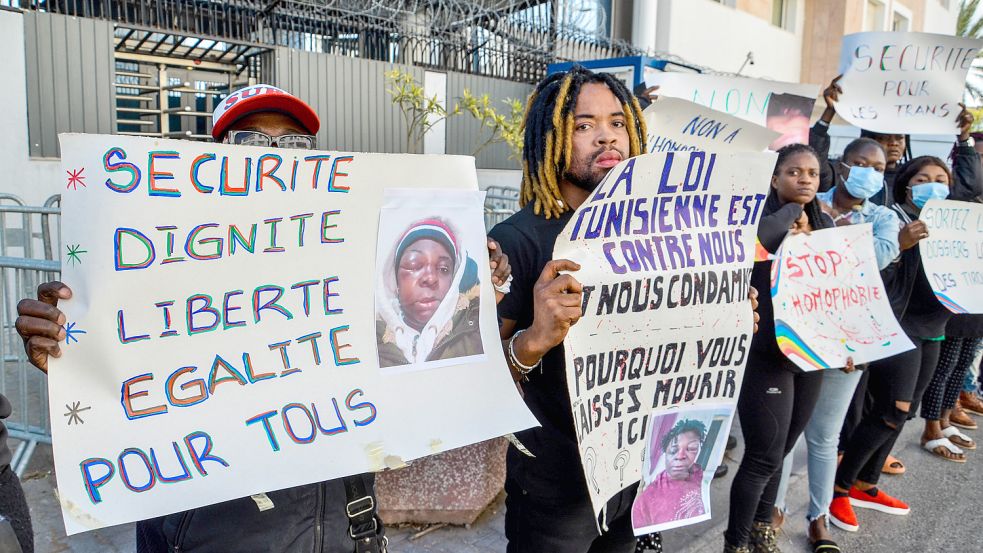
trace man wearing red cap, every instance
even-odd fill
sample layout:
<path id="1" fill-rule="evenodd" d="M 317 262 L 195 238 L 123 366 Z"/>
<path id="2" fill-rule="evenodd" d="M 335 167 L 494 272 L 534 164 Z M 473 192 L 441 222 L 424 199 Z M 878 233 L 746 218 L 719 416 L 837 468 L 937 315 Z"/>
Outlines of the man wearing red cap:
<path id="1" fill-rule="evenodd" d="M 385 552 L 386 546 L 382 523 L 375 512 L 374 475 L 370 473 L 259 494 L 137 523 L 137 552 L 142 553 L 162 553 L 176 551 L 195 553 L 287 553 L 299 551 L 319 553 L 362 553 Z M 318 116 L 308 104 L 280 89 L 269 85 L 255 85 L 237 91 L 225 98 L 214 111 L 212 136 L 217 141 L 238 145 L 303 149 L 314 149 L 320 124 Z M 37 300 L 26 299 L 19 301 L 16 328 L 23 339 L 30 362 L 46 373 L 48 356 L 61 357 L 59 342 L 65 339 L 65 317 L 57 307 L 58 300 L 71 298 L 72 291 L 59 281 L 39 285 Z M 496 243 L 489 242 L 493 285 L 503 286 L 510 272 L 507 260 Z"/>

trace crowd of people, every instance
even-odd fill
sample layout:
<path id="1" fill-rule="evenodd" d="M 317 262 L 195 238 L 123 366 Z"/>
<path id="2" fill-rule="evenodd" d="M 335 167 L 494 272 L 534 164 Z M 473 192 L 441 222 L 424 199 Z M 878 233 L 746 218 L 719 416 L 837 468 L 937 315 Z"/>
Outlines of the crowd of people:
<path id="1" fill-rule="evenodd" d="M 854 507 L 904 515 L 909 506 L 877 487 L 882 472 L 903 470 L 902 461 L 889 456 L 902 428 L 921 409 L 924 447 L 941 461 L 964 462 L 975 442 L 960 430 L 976 426 L 965 413 L 983 414 L 983 405 L 975 394 L 983 318 L 951 315 L 935 298 L 920 263 L 918 246 L 929 233 L 918 213 L 927 200 L 941 197 L 976 202 L 983 191 L 983 170 L 969 130 L 973 119 L 965 109 L 958 117 L 959 133 L 949 161 L 929 156 L 911 157 L 908 137 L 863 132 L 838 159 L 830 159 L 828 127 L 842 91 L 835 80 L 824 93 L 828 108 L 810 132 L 809 144 L 793 144 L 780 148 L 758 234 L 760 244 L 773 253 L 787 235 L 864 222 L 873 224 L 876 255 L 894 312 L 916 349 L 869 365 L 802 373 L 777 349 L 770 294 L 750 295 L 757 327 L 737 408 L 746 449 L 731 490 L 725 552 L 775 552 L 784 461 L 804 432 L 809 456 L 809 541 L 818 553 L 838 552 L 826 522 L 854 532 L 861 527 Z M 636 539 L 630 521 L 637 483 L 608 500 L 600 521 L 595 518 L 581 464 L 565 377 L 563 343 L 568 331 L 582 316 L 582 285 L 577 279 L 578 264 L 552 256 L 556 237 L 613 166 L 645 151 L 646 129 L 639 100 L 614 76 L 577 67 L 545 78 L 534 89 L 525 112 L 520 211 L 490 231 L 488 275 L 496 287 L 502 346 L 514 379 L 540 426 L 517 433 L 507 455 L 505 530 L 509 552 L 609 553 L 662 550 L 658 534 Z M 137 526 L 138 552 L 304 551 L 369 553 L 387 550 L 383 526 L 376 513 L 372 475 L 366 474 L 266 493 L 276 508 L 264 511 L 249 497 L 140 522 Z M 241 97 L 236 113 L 216 113 L 213 135 L 217 141 L 268 146 L 314 145 L 319 122 L 303 101 L 275 88 L 276 103 Z M 40 286 L 37 298 L 20 301 L 16 326 L 32 363 L 46 371 L 49 356 L 61 356 L 65 318 L 56 305 L 73 294 L 66 285 L 55 282 Z M 440 281 L 433 271 L 404 268 L 398 254 L 393 294 L 416 277 Z M 755 263 L 751 282 L 757 290 L 769 290 L 770 260 Z M 31 550 L 30 523 L 21 519 L 14 526 L 25 552 Z M 448 287 L 457 259 L 448 253 L 442 257 Z M 428 234 L 413 239 L 434 241 L 447 252 L 454 250 Z M 419 330 L 428 321 L 404 320 L 399 322 Z M 701 428 L 675 434 L 702 438 Z M 667 441 L 663 450 L 690 451 Z"/>

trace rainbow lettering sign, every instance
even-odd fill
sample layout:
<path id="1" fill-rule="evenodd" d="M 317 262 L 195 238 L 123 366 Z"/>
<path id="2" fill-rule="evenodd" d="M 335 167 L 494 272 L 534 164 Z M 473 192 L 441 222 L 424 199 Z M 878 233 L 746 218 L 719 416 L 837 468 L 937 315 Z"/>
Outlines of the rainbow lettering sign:
<path id="1" fill-rule="evenodd" d="M 807 371 L 845 367 L 850 356 L 856 365 L 896 355 L 914 347 L 902 330 L 893 314 L 877 266 L 871 224 L 845 226 L 786 237 L 772 262 L 771 289 L 777 345 L 784 355 L 800 368 Z"/>
<path id="2" fill-rule="evenodd" d="M 67 134 L 61 136 L 62 165 L 69 175 L 87 179 L 63 195 L 62 236 L 71 237 L 61 279 L 73 289 L 73 298 L 58 305 L 67 314 L 65 355 L 50 360 L 49 391 L 59 495 L 68 534 L 139 520 L 260 493 L 397 466 L 411 460 L 517 431 L 536 424 L 515 389 L 501 349 L 483 225 L 483 194 L 479 192 L 472 157 L 360 154 L 270 149 L 132 137 Z M 426 321 L 433 358 L 445 330 L 468 337 L 468 349 L 455 345 L 444 350 L 467 351 L 468 357 L 440 356 L 440 363 L 419 363 L 419 370 L 389 375 L 380 370 L 376 314 L 377 240 L 387 195 L 399 191 L 406 220 L 448 218 L 454 250 L 443 263 L 452 270 L 462 291 L 467 277 L 468 319 L 458 316 L 459 293 L 425 297 L 434 313 Z M 390 307 L 397 315 L 409 303 L 398 296 Z M 415 331 L 408 325 L 394 329 L 405 337 Z"/>
<path id="3" fill-rule="evenodd" d="M 933 200 L 926 203 L 918 218 L 924 221 L 929 231 L 929 236 L 919 242 L 918 246 L 924 271 L 940 303 L 952 312 L 958 314 L 983 314 L 983 204 L 945 200 Z"/>
<path id="4" fill-rule="evenodd" d="M 838 83 L 843 90 L 835 106 L 838 115 L 851 124 L 860 128 L 887 134 L 955 134 L 958 116 L 968 73 L 983 46 L 983 41 L 947 35 L 909 32 L 863 32 L 846 35 L 843 39 L 838 71 L 844 76 Z"/>

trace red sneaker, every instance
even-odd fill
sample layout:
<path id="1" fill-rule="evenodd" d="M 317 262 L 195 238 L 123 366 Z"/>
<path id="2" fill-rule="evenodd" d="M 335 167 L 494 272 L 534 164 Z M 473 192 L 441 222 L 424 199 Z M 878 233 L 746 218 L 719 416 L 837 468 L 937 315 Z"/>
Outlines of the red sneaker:
<path id="1" fill-rule="evenodd" d="M 877 494 L 873 496 L 866 492 L 860 490 L 855 487 L 851 487 L 849 494 L 850 503 L 855 507 L 873 509 L 884 513 L 898 515 L 907 515 L 910 510 L 907 504 L 887 494 L 881 490 L 877 490 Z"/>
<path id="2" fill-rule="evenodd" d="M 829 509 L 830 515 L 830 522 L 835 526 L 843 530 L 850 532 L 857 532 L 859 528 L 858 521 L 849 497 L 844 496 L 840 497 L 834 497 Z"/>

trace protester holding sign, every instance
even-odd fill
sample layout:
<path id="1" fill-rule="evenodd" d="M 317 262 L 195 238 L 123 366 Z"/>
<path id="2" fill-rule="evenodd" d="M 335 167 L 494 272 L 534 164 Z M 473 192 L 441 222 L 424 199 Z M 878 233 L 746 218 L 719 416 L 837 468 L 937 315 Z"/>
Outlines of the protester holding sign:
<path id="1" fill-rule="evenodd" d="M 521 188 L 522 210 L 492 229 L 491 234 L 508 254 L 514 277 L 511 293 L 499 303 L 502 342 L 516 379 L 521 381 L 525 401 L 542 426 L 515 434 L 530 455 L 511 445 L 507 458 L 505 529 L 509 552 L 542 551 L 585 552 L 632 552 L 636 545 L 629 515 L 637 486 L 630 486 L 609 502 L 602 528 L 607 529 L 600 537 L 581 464 L 565 376 L 563 341 L 568 330 L 581 316 L 582 287 L 573 274 L 580 266 L 565 260 L 552 260 L 555 240 L 573 215 L 611 168 L 624 159 L 644 152 L 645 129 L 639 104 L 621 82 L 610 75 L 578 68 L 548 76 L 538 84 L 530 98 L 524 123 L 523 178 Z"/>
<path id="2" fill-rule="evenodd" d="M 301 549 L 318 552 L 352 552 L 367 553 L 385 551 L 386 543 L 381 522 L 375 512 L 374 474 L 363 474 L 263 493 L 230 501 L 222 502 L 137 523 L 137 550 L 142 553 L 154 553 L 177 550 L 199 553 L 246 551 L 292 552 Z M 319 121 L 311 106 L 279 89 L 265 85 L 258 85 L 235 92 L 220 103 L 213 117 L 213 136 L 216 140 L 238 145 L 307 149 L 315 148 Z M 63 354 L 59 342 L 66 340 L 66 332 L 61 326 L 67 319 L 57 307 L 59 300 L 71 299 L 72 291 L 64 284 L 52 282 L 40 285 L 37 300 L 23 299 L 18 305 L 17 330 L 23 338 L 30 362 L 46 372 L 49 356 L 59 357 Z M 490 243 L 494 284 L 503 286 L 508 276 L 508 262 L 495 244 Z"/>
<path id="3" fill-rule="evenodd" d="M 836 471 L 838 438 L 848 410 L 854 403 L 852 398 L 858 397 L 861 404 L 866 391 L 861 386 L 863 371 L 824 370 L 822 387 L 816 407 L 804 431 L 808 451 L 809 505 L 807 516 L 809 521 L 808 538 L 816 551 L 825 546 L 835 545 L 830 538 L 827 522 Z M 817 194 L 823 209 L 838 226 L 867 223 L 872 224 L 875 252 L 880 270 L 886 268 L 899 254 L 898 236 L 900 225 L 898 218 L 891 209 L 871 203 L 868 199 L 879 192 L 883 184 L 884 153 L 879 144 L 869 139 L 859 138 L 850 143 L 845 149 L 843 160 L 834 172 L 839 183 L 830 190 Z M 791 467 L 782 472 L 783 479 L 790 477 Z M 787 455 L 785 463 L 792 464 L 792 455 Z M 788 490 L 784 481 L 781 490 Z M 784 506 L 784 497 L 778 502 Z"/>
<path id="4" fill-rule="evenodd" d="M 831 522 L 847 531 L 857 531 L 859 525 L 853 507 L 868 508 L 891 514 L 904 515 L 910 511 L 908 505 L 878 489 L 877 485 L 882 468 L 900 432 L 931 380 L 939 358 L 940 346 L 951 313 L 937 300 L 923 268 L 918 243 L 929 236 L 925 223 L 917 219 L 921 209 L 929 199 L 944 199 L 949 193 L 953 176 L 945 163 L 937 158 L 925 156 L 911 161 L 900 171 L 894 193 L 894 210 L 904 224 L 899 235 L 900 257 L 882 272 L 892 307 L 904 331 L 915 345 L 915 349 L 871 364 L 868 388 L 874 402 L 848 440 L 841 463 L 837 471 L 834 498 L 830 507 Z M 962 451 L 946 439 L 926 443 L 929 449 L 948 457 L 957 457 Z"/>
<path id="5" fill-rule="evenodd" d="M 773 551 L 777 546 L 775 532 L 771 525 L 772 513 L 780 481 L 782 463 L 808 422 L 818 399 L 823 380 L 822 371 L 801 372 L 777 347 L 771 294 L 764 294 L 760 300 L 761 321 L 759 330 L 751 343 L 749 358 L 738 407 L 746 449 L 731 489 L 728 527 L 725 533 L 726 552 L 742 552 L 750 545 L 757 551 Z M 832 227 L 832 221 L 822 210 L 816 195 L 819 184 L 820 161 L 815 151 L 807 145 L 793 144 L 780 149 L 758 231 L 758 240 L 767 251 L 776 251 L 787 234 Z M 770 289 L 771 260 L 755 262 L 751 279 L 752 287 Z"/>

